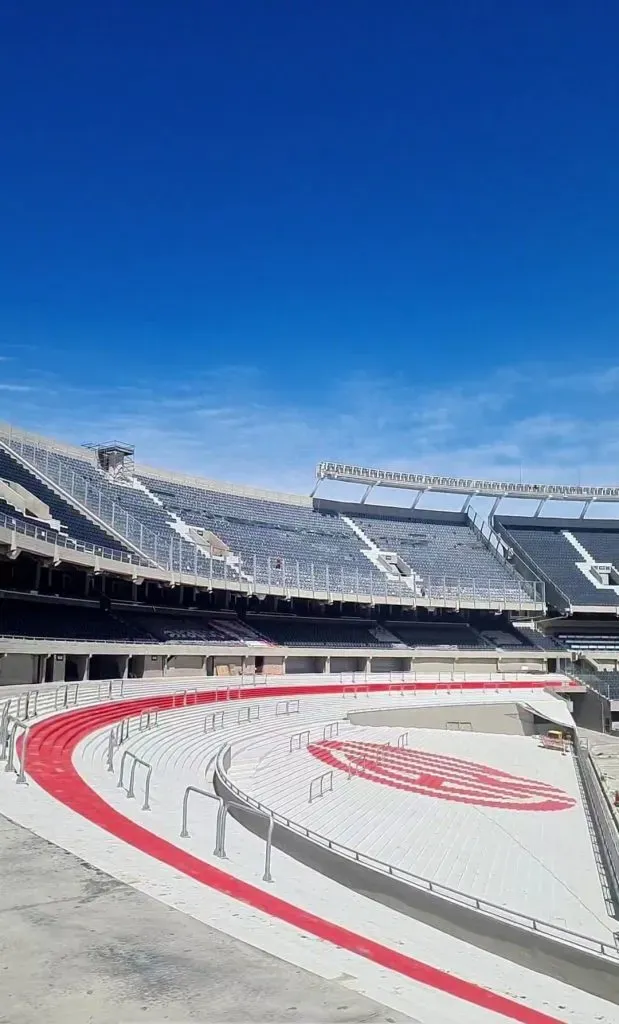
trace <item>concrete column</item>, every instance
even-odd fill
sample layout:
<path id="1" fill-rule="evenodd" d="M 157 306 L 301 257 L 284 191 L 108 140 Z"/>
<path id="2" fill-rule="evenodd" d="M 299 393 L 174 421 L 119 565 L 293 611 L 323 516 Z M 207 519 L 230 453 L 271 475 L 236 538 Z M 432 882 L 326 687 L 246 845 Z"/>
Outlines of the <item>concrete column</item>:
<path id="1" fill-rule="evenodd" d="M 65 682 L 65 656 L 62 654 L 58 655 L 56 654 L 52 654 L 48 655 L 48 659 L 51 659 L 52 671 L 51 681 L 56 682 Z"/>
<path id="2" fill-rule="evenodd" d="M 72 660 L 75 662 L 77 673 L 77 681 L 80 682 L 87 680 L 89 677 L 89 671 L 90 655 L 74 655 Z"/>
<path id="3" fill-rule="evenodd" d="M 129 655 L 118 655 L 119 670 L 119 674 L 120 678 L 124 679 L 128 679 L 129 663 Z"/>
<path id="4" fill-rule="evenodd" d="M 41 564 L 38 560 L 35 564 L 35 575 L 34 588 L 37 593 L 40 589 L 41 573 Z"/>
<path id="5" fill-rule="evenodd" d="M 331 671 L 331 656 L 326 656 L 323 661 L 322 672 L 328 675 Z"/>

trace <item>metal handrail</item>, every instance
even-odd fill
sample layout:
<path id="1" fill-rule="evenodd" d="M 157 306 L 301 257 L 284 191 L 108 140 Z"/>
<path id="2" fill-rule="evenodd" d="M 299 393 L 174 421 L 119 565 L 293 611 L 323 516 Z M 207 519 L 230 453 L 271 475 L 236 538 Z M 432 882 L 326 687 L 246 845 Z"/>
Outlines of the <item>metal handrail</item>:
<path id="1" fill-rule="evenodd" d="M 152 773 L 152 765 L 146 762 L 130 751 L 125 751 L 122 756 L 119 775 L 118 788 L 122 788 L 123 784 L 124 766 L 128 758 L 132 758 L 132 764 L 130 772 L 129 787 L 126 794 L 128 798 L 134 798 L 134 787 L 135 775 L 137 764 L 141 765 L 147 769 L 145 784 L 145 796 L 142 810 L 150 810 L 149 798 L 150 794 L 150 785 Z"/>
<path id="2" fill-rule="evenodd" d="M 223 783 L 243 801 L 256 808 L 272 815 L 276 823 L 326 849 L 392 877 L 454 903 L 469 907 L 487 915 L 507 921 L 524 930 L 536 932 L 575 947 L 588 950 L 619 963 L 619 932 L 613 934 L 614 944 L 543 921 L 521 912 L 502 907 L 487 900 L 468 894 L 394 866 L 353 849 L 312 830 L 273 810 L 242 791 L 232 780 L 222 765 L 222 759 L 218 758 L 215 769 L 221 777 Z"/>
<path id="3" fill-rule="evenodd" d="M 216 840 L 215 844 L 214 855 L 221 858 L 225 858 L 225 851 L 221 839 L 221 819 L 224 803 L 223 798 L 214 793 L 209 792 L 196 786 L 191 785 L 186 787 L 183 798 L 182 813 L 182 823 L 180 835 L 181 838 L 189 838 L 190 834 L 187 829 L 188 807 L 189 794 L 193 792 L 215 801 L 218 805 L 216 828 Z"/>
<path id="4" fill-rule="evenodd" d="M 236 808 L 245 813 L 252 813 L 268 820 L 266 841 L 264 871 L 262 880 L 267 883 L 273 883 L 273 878 L 271 872 L 272 840 L 274 825 L 274 818 L 272 813 L 241 803 L 224 798 L 220 833 L 221 847 L 224 852 L 222 856 L 225 856 L 225 840 L 227 816 L 231 808 Z"/>
<path id="5" fill-rule="evenodd" d="M 276 702 L 275 712 L 275 716 L 288 715 L 294 713 L 299 713 L 300 709 L 300 703 L 298 699 L 293 699 L 291 700 L 285 700 Z"/>
<path id="6" fill-rule="evenodd" d="M 69 684 L 67 683 L 57 688 L 54 697 L 54 709 L 58 711 L 59 705 L 58 697 L 61 693 L 63 695 L 61 703 L 61 706 L 64 710 L 70 706 L 76 706 L 78 702 L 79 692 L 79 684 Z M 73 700 L 69 702 L 70 687 L 74 687 L 73 696 Z"/>
<path id="7" fill-rule="evenodd" d="M 290 737 L 289 744 L 289 752 L 292 753 L 293 749 L 301 749 L 303 738 L 307 736 L 307 741 L 306 746 L 309 745 L 310 739 L 310 730 L 304 730 L 294 734 Z"/>
<path id="8" fill-rule="evenodd" d="M 17 775 L 16 783 L 22 785 L 27 784 L 25 771 L 30 722 L 8 713 L 6 726 L 8 738 L 8 752 L 5 767 L 5 772 L 15 772 L 15 754 L 18 728 L 23 728 L 23 738 L 19 772 Z M 12 722 L 13 728 L 9 728 Z"/>
<path id="9" fill-rule="evenodd" d="M 218 727 L 219 722 L 219 728 L 224 728 L 224 720 L 225 712 L 222 710 L 206 715 L 204 720 L 203 731 L 206 735 L 207 731 L 207 723 L 210 719 L 211 725 L 210 731 L 215 731 Z"/>
<path id="10" fill-rule="evenodd" d="M 326 724 L 323 729 L 323 740 L 329 739 L 333 737 L 339 735 L 339 721 L 337 721 Z"/>
<path id="11" fill-rule="evenodd" d="M 237 725 L 245 722 L 257 721 L 260 717 L 260 705 L 253 706 L 249 704 L 247 707 L 238 709 L 237 714 Z"/>
<path id="12" fill-rule="evenodd" d="M 318 784 L 318 797 L 322 797 L 325 792 L 333 792 L 333 770 L 328 771 L 323 773 L 310 781 L 309 789 L 308 802 L 311 803 L 314 798 L 313 795 L 313 788 L 315 784 Z M 329 782 L 328 789 L 325 789 L 326 782 Z"/>
<path id="13" fill-rule="evenodd" d="M 140 713 L 138 721 L 138 731 L 148 731 L 151 727 L 156 727 L 158 724 L 158 709 L 150 708 L 152 709 L 146 709 Z"/>

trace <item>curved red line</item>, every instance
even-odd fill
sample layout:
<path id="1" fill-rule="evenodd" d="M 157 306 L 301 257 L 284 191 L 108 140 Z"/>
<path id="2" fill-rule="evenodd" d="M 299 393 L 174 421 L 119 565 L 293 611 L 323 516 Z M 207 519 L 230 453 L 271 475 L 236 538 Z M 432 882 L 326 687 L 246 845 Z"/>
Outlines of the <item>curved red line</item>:
<path id="1" fill-rule="evenodd" d="M 70 809 L 117 838 L 195 880 L 271 916 L 415 981 L 523 1024 L 566 1024 L 558 1019 L 392 949 L 315 915 L 204 862 L 127 818 L 106 803 L 79 775 L 72 762 L 74 752 L 78 744 L 93 731 L 147 708 L 171 709 L 173 704 L 172 696 L 157 696 L 73 711 L 32 725 L 29 739 L 27 771 L 42 789 Z M 230 695 L 230 699 L 249 699 L 335 692 L 341 692 L 342 686 L 257 688 L 250 693 L 239 691 Z M 226 692 L 199 694 L 195 703 L 214 703 L 217 695 L 225 700 Z"/>

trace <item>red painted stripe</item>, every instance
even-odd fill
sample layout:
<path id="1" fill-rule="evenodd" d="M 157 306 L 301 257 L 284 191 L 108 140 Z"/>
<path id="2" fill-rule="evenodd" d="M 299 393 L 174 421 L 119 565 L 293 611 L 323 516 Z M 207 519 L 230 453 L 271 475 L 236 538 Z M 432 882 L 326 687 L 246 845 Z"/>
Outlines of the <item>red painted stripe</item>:
<path id="1" fill-rule="evenodd" d="M 173 698 L 168 695 L 143 698 L 77 710 L 32 725 L 28 747 L 28 774 L 47 792 L 66 806 L 106 831 L 137 849 L 195 880 L 271 916 L 415 981 L 522 1024 L 566 1024 L 556 1018 L 399 952 L 326 920 L 260 889 L 202 861 L 125 817 L 105 802 L 78 774 L 72 761 L 76 746 L 92 732 L 131 714 L 150 708 L 169 709 L 173 707 Z M 324 693 L 341 692 L 342 686 L 299 687 L 256 688 L 250 693 L 240 691 L 230 696 L 246 699 Z M 214 703 L 217 696 L 212 692 L 199 695 L 195 703 Z M 218 691 L 219 702 L 225 701 L 227 691 Z M 370 689 L 386 688 L 373 683 Z"/>

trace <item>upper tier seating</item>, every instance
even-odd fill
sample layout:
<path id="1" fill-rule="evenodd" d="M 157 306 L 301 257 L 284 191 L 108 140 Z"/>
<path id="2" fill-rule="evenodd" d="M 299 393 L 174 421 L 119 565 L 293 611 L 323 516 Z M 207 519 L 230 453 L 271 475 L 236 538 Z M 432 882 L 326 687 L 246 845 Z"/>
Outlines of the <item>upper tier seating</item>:
<path id="1" fill-rule="evenodd" d="M 513 572 L 487 548 L 467 523 L 435 520 L 431 516 L 409 520 L 394 516 L 373 516 L 369 515 L 354 515 L 353 520 L 381 550 L 398 553 L 415 572 L 421 575 L 424 579 L 446 577 L 448 582 L 478 585 L 482 593 L 505 594 L 519 593 L 520 583 L 515 581 Z"/>
<path id="2" fill-rule="evenodd" d="M 143 475 L 141 479 L 151 492 L 188 524 L 210 531 L 223 541 L 233 552 L 241 555 L 245 573 L 271 585 L 351 592 L 401 593 L 401 585 L 373 567 L 371 562 L 362 554 L 363 543 L 336 514 L 320 512 L 309 506 L 259 499 L 182 484 Z"/>
<path id="3" fill-rule="evenodd" d="M 607 530 L 571 528 L 570 531 L 577 541 L 583 546 L 596 562 L 613 564 L 619 571 L 619 529 Z"/>
<path id="4" fill-rule="evenodd" d="M 91 452 L 65 451 L 13 438 L 11 443 L 43 475 L 93 514 L 79 512 L 68 500 L 22 466 L 12 455 L 0 450 L 0 475 L 23 485 L 44 501 L 61 530 L 59 543 L 92 546 L 97 552 L 141 564 L 145 559 L 174 572 L 181 571 L 192 576 L 257 584 L 256 589 L 323 592 L 336 601 L 342 595 L 370 595 L 380 599 L 393 597 L 413 604 L 414 596 L 468 598 L 482 603 L 490 599 L 518 601 L 531 595 L 512 569 L 486 548 L 464 516 L 419 516 L 410 520 L 361 512 L 356 521 L 369 539 L 359 536 L 339 508 L 316 507 L 301 499 L 289 501 L 235 494 L 177 481 L 145 471 L 131 477 L 128 470 L 115 479 L 102 471 Z M 374 545 L 398 551 L 414 572 L 411 577 L 400 575 L 397 569 L 375 564 Z M 200 537 L 196 531 L 209 531 L 222 543 L 210 545 L 209 537 Z"/>
<path id="5" fill-rule="evenodd" d="M 496 526 L 501 534 L 519 555 L 561 592 L 571 606 L 619 606 L 619 596 L 612 590 L 597 587 L 581 572 L 576 563 L 582 560 L 579 553 L 563 534 L 564 527 L 544 525 L 542 521 L 535 525 L 495 517 Z"/>
<path id="6" fill-rule="evenodd" d="M 254 620 L 257 628 L 274 643 L 286 646 L 316 647 L 323 646 L 346 648 L 379 647 L 392 648 L 400 646 L 397 638 L 376 623 L 349 622 L 334 620 L 308 620 L 282 617 Z"/>
<path id="7" fill-rule="evenodd" d="M 96 550 L 128 551 L 122 543 L 79 512 L 71 505 L 24 467 L 4 450 L 0 448 L 0 478 L 19 484 L 42 501 L 49 507 L 52 517 L 62 525 L 66 534 L 74 540 L 93 546 Z M 16 514 L 14 508 L 10 514 Z"/>

